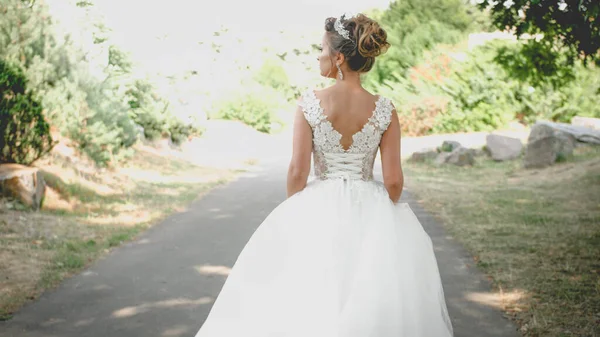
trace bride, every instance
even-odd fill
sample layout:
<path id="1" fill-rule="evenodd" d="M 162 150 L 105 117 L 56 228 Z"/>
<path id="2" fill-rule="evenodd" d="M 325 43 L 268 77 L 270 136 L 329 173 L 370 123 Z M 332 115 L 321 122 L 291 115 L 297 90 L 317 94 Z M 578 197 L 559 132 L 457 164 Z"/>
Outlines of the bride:
<path id="1" fill-rule="evenodd" d="M 197 337 L 444 337 L 453 335 L 432 243 L 407 203 L 398 203 L 403 188 L 403 177 L 400 159 L 400 126 L 394 106 L 387 98 L 371 94 L 361 87 L 360 75 L 371 69 L 377 56 L 383 53 L 389 45 L 385 31 L 374 21 L 360 13 L 354 17 L 327 18 L 319 59 L 321 75 L 336 79 L 336 84 L 323 90 L 306 92 L 299 100 L 294 124 L 293 151 L 288 173 L 288 199 L 275 208 L 254 233 L 239 256 Z M 383 183 L 373 180 L 373 167 L 378 148 L 382 160 Z M 315 178 L 308 182 L 312 154 Z"/>

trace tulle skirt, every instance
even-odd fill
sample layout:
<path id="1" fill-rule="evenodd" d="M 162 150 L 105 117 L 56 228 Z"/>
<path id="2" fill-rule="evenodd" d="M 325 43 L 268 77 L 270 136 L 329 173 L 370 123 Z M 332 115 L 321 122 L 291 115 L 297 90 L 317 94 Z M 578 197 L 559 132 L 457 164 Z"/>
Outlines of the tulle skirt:
<path id="1" fill-rule="evenodd" d="M 303 190 L 285 201 L 272 211 L 255 232 L 239 256 L 197 337 L 438 337 L 452 336 L 452 328 L 447 311 L 439 272 L 431 241 L 407 203 L 392 204 L 382 183 L 373 181 L 335 180 L 314 180 Z"/>

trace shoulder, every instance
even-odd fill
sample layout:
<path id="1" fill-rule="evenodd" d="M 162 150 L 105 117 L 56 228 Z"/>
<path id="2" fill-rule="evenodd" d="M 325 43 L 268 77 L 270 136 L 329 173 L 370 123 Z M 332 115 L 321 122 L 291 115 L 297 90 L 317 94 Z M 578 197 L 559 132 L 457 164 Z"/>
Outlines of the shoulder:
<path id="1" fill-rule="evenodd" d="M 315 94 L 315 90 L 313 89 L 308 89 L 303 92 L 300 95 L 297 100 L 297 104 L 304 109 L 308 108 L 310 106 L 315 104 L 313 103 L 318 103 L 318 100 Z"/>
<path id="2" fill-rule="evenodd" d="M 393 112 L 395 111 L 395 107 L 391 99 L 380 95 L 377 100 L 375 114 L 375 116 L 380 128 L 383 130 L 387 129 L 391 121 Z"/>
<path id="3" fill-rule="evenodd" d="M 380 104 L 383 107 L 389 112 L 391 113 L 395 108 L 394 104 L 392 100 L 384 96 L 379 96 Z"/>
<path id="4" fill-rule="evenodd" d="M 320 102 L 315 93 L 315 89 L 308 89 L 302 93 L 298 99 L 297 104 L 301 109 L 306 119 L 311 126 L 314 126 L 317 122 L 319 118 L 320 114 Z"/>

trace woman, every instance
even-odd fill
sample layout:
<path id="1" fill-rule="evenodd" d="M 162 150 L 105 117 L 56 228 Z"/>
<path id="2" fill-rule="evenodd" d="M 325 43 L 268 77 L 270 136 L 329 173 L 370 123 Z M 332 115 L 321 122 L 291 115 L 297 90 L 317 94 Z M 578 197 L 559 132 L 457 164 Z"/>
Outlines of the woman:
<path id="1" fill-rule="evenodd" d="M 360 75 L 371 69 L 377 56 L 388 48 L 386 32 L 374 21 L 362 15 L 352 17 L 330 18 L 326 21 L 319 60 L 321 75 L 335 79 L 337 83 L 323 90 L 307 92 L 300 98 L 294 124 L 293 152 L 288 174 L 288 198 L 271 213 L 258 228 L 241 253 L 197 337 L 222 337 L 226 336 L 263 337 L 444 337 L 454 334 L 448 315 L 436 260 L 429 237 L 408 205 L 398 202 L 402 192 L 403 180 L 400 158 L 400 127 L 394 106 L 387 98 L 371 94 L 361 87 Z M 384 183 L 373 181 L 373 163 L 380 148 Z M 316 178 L 307 184 L 312 154 Z"/>

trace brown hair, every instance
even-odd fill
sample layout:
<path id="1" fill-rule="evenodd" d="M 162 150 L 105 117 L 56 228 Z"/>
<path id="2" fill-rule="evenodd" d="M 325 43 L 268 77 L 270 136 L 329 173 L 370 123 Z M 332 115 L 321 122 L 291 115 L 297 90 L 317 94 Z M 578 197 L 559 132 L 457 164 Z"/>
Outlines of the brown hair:
<path id="1" fill-rule="evenodd" d="M 350 34 L 350 39 L 346 39 L 335 30 L 334 25 L 338 18 L 327 18 L 325 24 L 325 29 L 329 34 L 329 40 L 331 49 L 341 53 L 344 55 L 350 69 L 360 72 L 368 72 L 373 67 L 376 57 L 386 52 L 390 45 L 387 41 L 387 34 L 384 29 L 380 27 L 378 23 L 363 14 L 359 14 L 350 18 L 346 19 L 342 16 L 339 20 L 341 20 L 342 25 Z"/>

